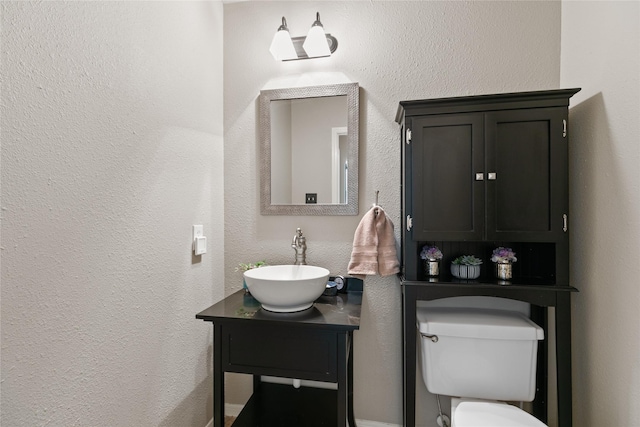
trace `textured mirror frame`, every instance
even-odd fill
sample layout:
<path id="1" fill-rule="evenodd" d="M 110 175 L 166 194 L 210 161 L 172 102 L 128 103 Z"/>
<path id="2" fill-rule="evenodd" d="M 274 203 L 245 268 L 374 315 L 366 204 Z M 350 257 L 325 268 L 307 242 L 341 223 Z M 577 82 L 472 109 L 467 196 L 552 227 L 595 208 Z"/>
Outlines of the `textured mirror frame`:
<path id="1" fill-rule="evenodd" d="M 358 83 L 341 84 L 267 90 L 260 91 L 259 102 L 260 176 L 261 215 L 313 215 L 317 216 L 340 215 L 358 215 L 358 167 L 359 145 L 359 87 Z M 348 132 L 347 136 L 348 148 L 349 179 L 347 185 L 347 204 L 302 204 L 276 205 L 271 203 L 271 109 L 270 105 L 271 101 L 280 100 L 340 96 L 347 95 L 347 122 Z"/>

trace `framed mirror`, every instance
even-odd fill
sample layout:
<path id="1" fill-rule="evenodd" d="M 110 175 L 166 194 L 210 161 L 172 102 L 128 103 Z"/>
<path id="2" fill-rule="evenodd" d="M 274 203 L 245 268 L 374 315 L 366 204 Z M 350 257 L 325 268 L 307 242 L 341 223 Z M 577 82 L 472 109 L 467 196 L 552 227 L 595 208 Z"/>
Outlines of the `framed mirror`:
<path id="1" fill-rule="evenodd" d="M 259 104 L 260 177 L 261 215 L 358 215 L 359 99 L 359 87 L 357 83 L 266 90 L 260 91 Z"/>

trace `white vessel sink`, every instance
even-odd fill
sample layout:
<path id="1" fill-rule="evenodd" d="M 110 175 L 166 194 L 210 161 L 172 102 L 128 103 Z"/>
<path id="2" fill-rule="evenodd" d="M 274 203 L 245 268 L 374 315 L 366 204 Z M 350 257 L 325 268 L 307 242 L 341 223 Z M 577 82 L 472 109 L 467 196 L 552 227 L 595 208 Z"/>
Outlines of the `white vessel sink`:
<path id="1" fill-rule="evenodd" d="M 275 312 L 294 312 L 304 310 L 312 306 L 314 302 L 325 290 L 330 271 L 321 267 L 305 265 L 276 265 L 257 268 L 244 272 L 244 276 L 247 287 L 254 298 L 259 301 L 264 309 Z"/>

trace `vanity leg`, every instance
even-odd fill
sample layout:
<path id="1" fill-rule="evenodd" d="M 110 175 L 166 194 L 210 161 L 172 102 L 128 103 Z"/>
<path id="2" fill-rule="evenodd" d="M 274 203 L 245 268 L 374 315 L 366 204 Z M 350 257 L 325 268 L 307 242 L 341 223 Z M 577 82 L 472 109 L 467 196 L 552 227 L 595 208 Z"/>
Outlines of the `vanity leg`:
<path id="1" fill-rule="evenodd" d="M 346 333 L 340 333 L 337 335 L 338 345 L 337 351 L 338 355 L 337 371 L 338 377 L 337 402 L 337 427 L 346 427 L 347 419 L 348 394 L 347 387 L 348 375 L 347 350 L 347 340 L 348 338 Z"/>
<path id="2" fill-rule="evenodd" d="M 348 347 L 347 376 L 347 385 L 348 403 L 347 401 L 348 422 L 350 427 L 356 427 L 353 404 L 354 404 L 353 399 L 353 333 L 349 331 L 348 336 Z"/>
<path id="3" fill-rule="evenodd" d="M 417 341 L 416 336 L 416 296 L 414 292 L 407 287 L 403 287 L 403 308 L 402 312 L 403 320 L 403 382 L 404 386 L 403 393 L 403 425 L 406 427 L 415 427 L 416 417 L 415 418 L 416 402 L 416 362 Z"/>
<path id="4" fill-rule="evenodd" d="M 571 350 L 571 317 L 570 292 L 557 292 L 556 320 L 556 347 L 557 369 L 558 412 L 558 427 L 572 427 L 572 395 Z"/>
<path id="5" fill-rule="evenodd" d="M 224 427 L 224 372 L 222 368 L 222 329 L 221 325 L 213 324 L 213 408 L 213 427 Z"/>

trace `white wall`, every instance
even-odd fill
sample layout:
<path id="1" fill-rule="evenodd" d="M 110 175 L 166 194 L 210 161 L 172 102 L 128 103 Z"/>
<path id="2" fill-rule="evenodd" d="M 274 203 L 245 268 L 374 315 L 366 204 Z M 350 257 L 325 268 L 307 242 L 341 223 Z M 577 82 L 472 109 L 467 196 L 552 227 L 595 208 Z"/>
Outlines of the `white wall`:
<path id="1" fill-rule="evenodd" d="M 225 74 L 225 234 L 226 292 L 241 288 L 242 279 L 232 268 L 238 263 L 266 259 L 271 263 L 291 263 L 294 255 L 290 245 L 296 227 L 301 227 L 307 237 L 309 263 L 327 267 L 334 273 L 346 273 L 354 231 L 360 218 L 373 203 L 376 190 L 380 190 L 380 203 L 396 225 L 400 222 L 400 163 L 399 132 L 394 120 L 399 100 L 558 88 L 560 71 L 560 2 L 406 2 L 402 1 L 350 2 L 254 2 L 229 3 L 224 6 Z M 322 79 L 330 73 L 340 73 L 361 85 L 360 114 L 360 215 L 338 217 L 260 216 L 256 101 L 260 90 L 273 80 L 287 76 L 302 76 L 300 80 Z M 401 293 L 397 278 L 366 278 L 361 328 L 355 335 L 355 418 L 402 424 Z M 339 47 L 333 57 L 303 61 L 275 62 L 267 49 L 284 14 L 292 36 L 305 35 L 318 10 L 320 12 L 325 29 L 339 39 Z M 427 395 L 421 382 L 419 416 L 422 425 L 433 425 L 436 414 L 435 397 Z M 227 401 L 242 403 L 249 393 L 250 381 L 233 378 L 228 387 Z"/>
<path id="2" fill-rule="evenodd" d="M 195 314 L 223 296 L 222 5 L 212 2 L 21 2 L 2 2 L 2 93 L 1 142 L 2 224 L 1 307 L 2 339 L 1 406 L 2 426 L 204 426 L 211 417 L 211 325 L 195 319 Z M 204 224 L 210 251 L 199 259 L 191 256 L 191 225 Z"/>
<path id="3" fill-rule="evenodd" d="M 561 85 L 584 88 L 573 98 L 570 112 L 571 130 L 570 165 L 572 234 L 571 247 L 571 278 L 580 293 L 573 296 L 574 425 L 586 427 L 607 425 L 640 426 L 640 286 L 638 259 L 640 244 L 640 181 L 637 174 L 640 161 L 640 2 L 576 2 L 562 2 L 562 28 Z"/>

